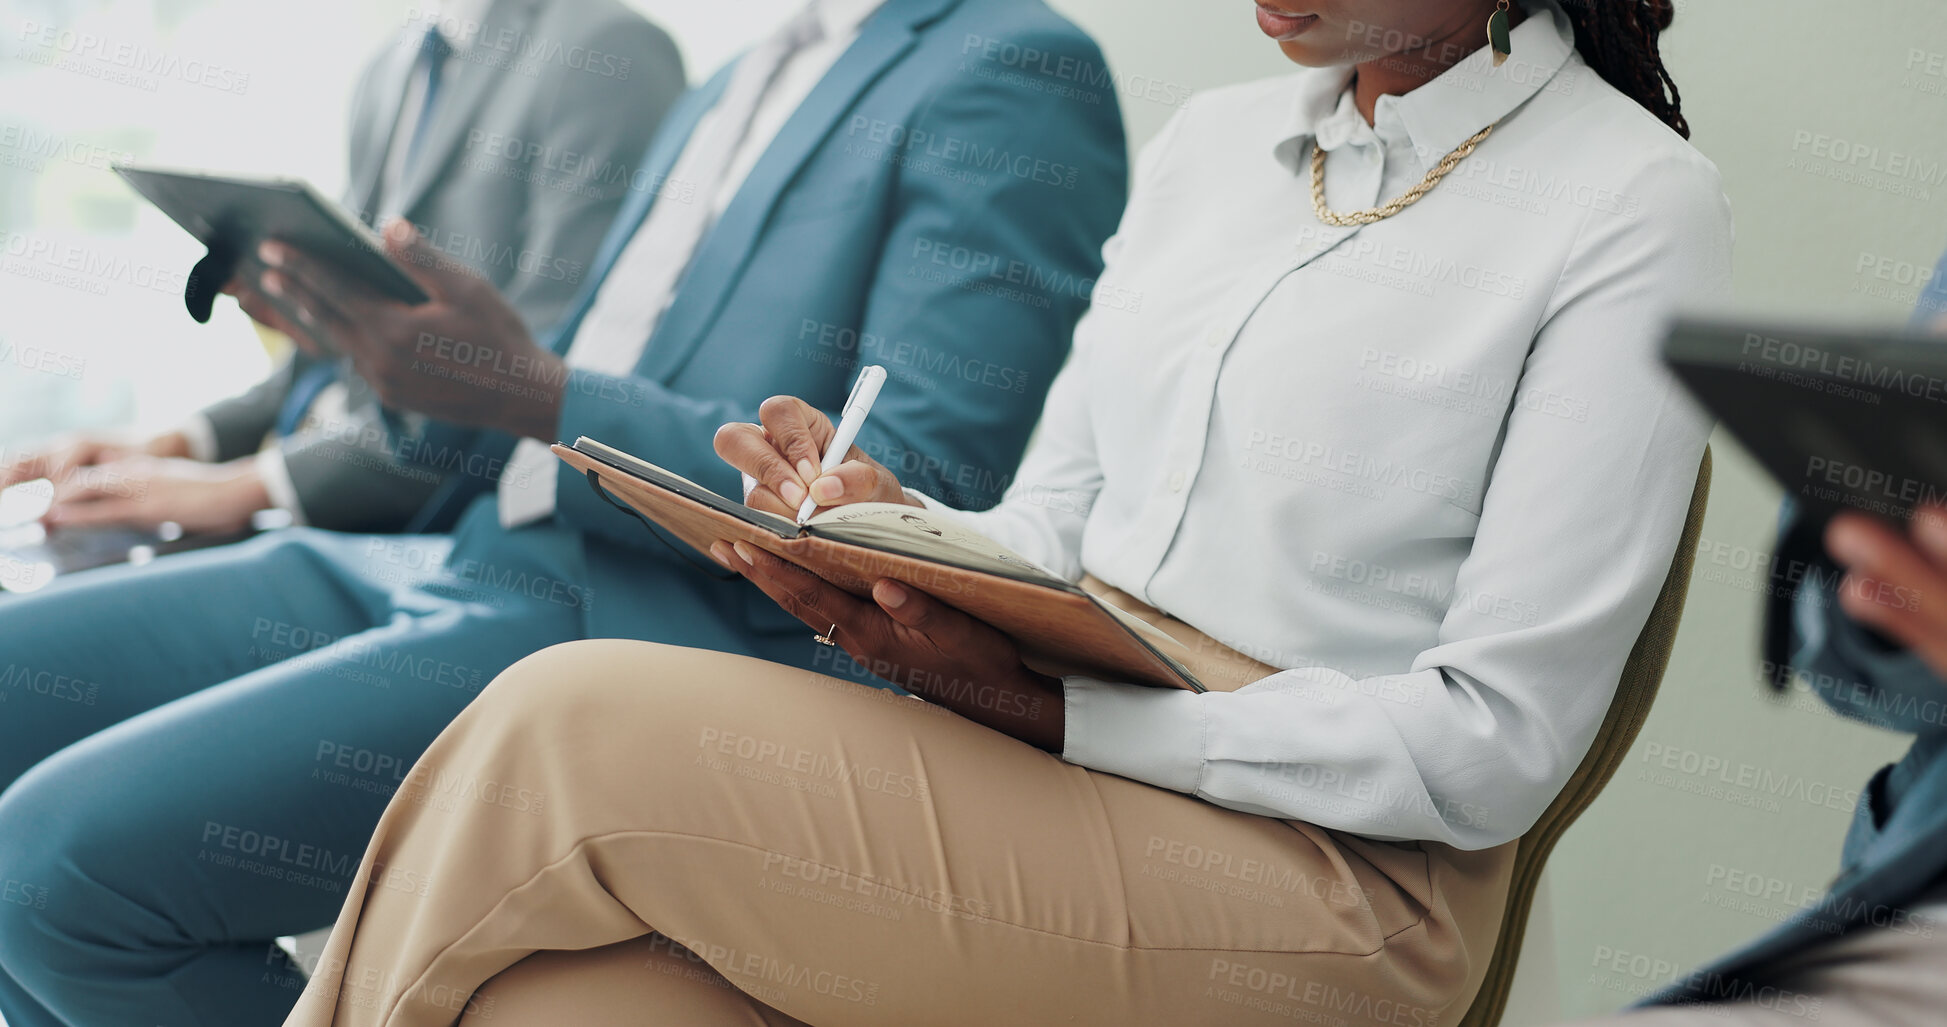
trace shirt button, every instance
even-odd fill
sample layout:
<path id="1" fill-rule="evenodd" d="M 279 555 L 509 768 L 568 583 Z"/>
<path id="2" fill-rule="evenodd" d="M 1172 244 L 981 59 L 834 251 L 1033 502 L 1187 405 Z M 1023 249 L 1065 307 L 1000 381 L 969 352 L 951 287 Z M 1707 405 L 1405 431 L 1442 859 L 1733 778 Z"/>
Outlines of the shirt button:
<path id="1" fill-rule="evenodd" d="M 1206 348 L 1216 348 L 1222 344 L 1223 340 L 1223 336 L 1220 330 L 1213 327 L 1207 331 L 1202 342 Z"/>
<path id="2" fill-rule="evenodd" d="M 1169 480 L 1169 487 L 1172 492 L 1181 492 L 1185 483 L 1185 476 L 1183 472 L 1179 471 L 1172 474 Z"/>

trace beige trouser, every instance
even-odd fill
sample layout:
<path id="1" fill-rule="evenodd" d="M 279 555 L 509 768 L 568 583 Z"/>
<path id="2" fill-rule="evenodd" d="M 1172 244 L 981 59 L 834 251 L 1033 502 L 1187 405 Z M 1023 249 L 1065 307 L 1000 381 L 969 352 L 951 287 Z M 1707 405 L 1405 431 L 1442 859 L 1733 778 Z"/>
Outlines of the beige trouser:
<path id="1" fill-rule="evenodd" d="M 290 1024 L 567 1024 L 1210 1024 L 1309 1023 L 1422 1027 L 1455 1022 L 1479 984 L 1499 925 L 1512 847 L 1472 853 L 1435 845 L 1385 844 L 1237 811 L 1073 765 L 914 698 L 741 657 L 627 641 L 587 641 L 547 649 L 506 670 L 426 752 L 385 813 L 316 973 Z"/>

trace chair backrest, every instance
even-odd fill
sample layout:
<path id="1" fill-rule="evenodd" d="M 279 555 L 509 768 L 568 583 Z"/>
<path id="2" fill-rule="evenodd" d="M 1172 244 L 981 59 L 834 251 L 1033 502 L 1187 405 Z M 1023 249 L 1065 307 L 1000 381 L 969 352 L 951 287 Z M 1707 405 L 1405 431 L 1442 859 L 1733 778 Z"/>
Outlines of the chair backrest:
<path id="1" fill-rule="evenodd" d="M 1485 979 L 1470 1008 L 1456 1027 L 1495 1027 L 1505 1010 L 1538 881 L 1547 858 L 1564 832 L 1595 799 L 1626 757 L 1647 717 L 1665 672 L 1682 614 L 1708 498 L 1712 467 L 1711 453 L 1706 446 L 1679 544 L 1656 602 L 1626 662 L 1614 699 L 1591 747 L 1565 787 L 1532 828 L 1519 839 L 1503 922 Z"/>

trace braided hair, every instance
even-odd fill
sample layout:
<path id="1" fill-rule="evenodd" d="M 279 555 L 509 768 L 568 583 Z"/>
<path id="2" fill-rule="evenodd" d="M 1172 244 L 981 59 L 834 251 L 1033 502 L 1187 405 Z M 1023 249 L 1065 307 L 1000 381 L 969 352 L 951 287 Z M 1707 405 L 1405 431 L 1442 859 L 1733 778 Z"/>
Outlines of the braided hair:
<path id="1" fill-rule="evenodd" d="M 1685 139 L 1690 137 L 1689 126 L 1681 111 L 1681 96 L 1659 53 L 1659 34 L 1673 23 L 1676 0 L 1560 0 L 1572 23 L 1577 49 L 1599 76 L 1651 112 Z"/>

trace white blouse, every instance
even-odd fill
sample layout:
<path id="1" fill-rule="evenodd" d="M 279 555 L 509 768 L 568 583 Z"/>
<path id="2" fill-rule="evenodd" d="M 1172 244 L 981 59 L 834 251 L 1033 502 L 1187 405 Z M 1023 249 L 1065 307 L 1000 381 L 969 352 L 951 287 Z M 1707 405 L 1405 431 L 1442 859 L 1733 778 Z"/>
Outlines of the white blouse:
<path id="1" fill-rule="evenodd" d="M 1315 70 L 1199 94 L 1142 153 L 1133 192 L 1069 362 L 1053 384 L 1037 437 L 1002 504 L 964 517 L 977 529 L 1073 580 L 1087 571 L 1283 672 L 1230 692 L 1195 693 L 1079 678 L 1065 680 L 1065 760 L 1249 811 L 1374 837 L 1489 847 L 1520 836 L 1554 798 L 1588 749 L 1672 561 L 1709 426 L 1653 356 L 1667 317 L 1682 300 L 1726 296 L 1732 221 L 1716 168 L 1666 126 L 1588 69 L 1560 10 L 1538 1 L 1513 35 L 1514 57 L 1495 70 L 1485 48 L 1407 96 L 1381 98 L 1372 127 L 1352 107 L 1346 69 Z M 1444 155 L 1496 118 L 1502 124 L 1444 183 L 1399 216 L 1356 230 L 1323 226 L 1310 206 L 1308 163 L 1313 144 L 1327 151 L 1328 202 L 1338 212 L 1374 206 L 1404 192 Z"/>

